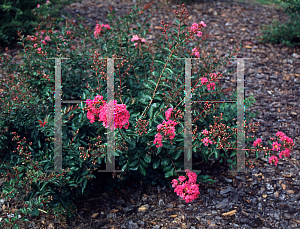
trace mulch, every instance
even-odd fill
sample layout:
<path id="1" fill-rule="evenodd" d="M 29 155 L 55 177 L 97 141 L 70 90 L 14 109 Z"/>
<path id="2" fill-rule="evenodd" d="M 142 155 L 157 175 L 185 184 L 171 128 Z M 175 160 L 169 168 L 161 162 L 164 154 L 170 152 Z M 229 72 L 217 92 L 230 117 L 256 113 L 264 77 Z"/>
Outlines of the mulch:
<path id="1" fill-rule="evenodd" d="M 253 122 L 261 122 L 255 136 L 261 138 L 265 142 L 275 135 L 277 131 L 281 131 L 294 140 L 295 146 L 290 158 L 282 160 L 276 166 L 268 164 L 261 153 L 258 159 L 251 158 L 254 162 L 254 169 L 249 169 L 244 173 L 235 174 L 229 171 L 227 167 L 218 163 L 211 162 L 207 165 L 201 164 L 201 171 L 217 181 L 214 185 L 200 184 L 200 198 L 187 205 L 171 188 L 141 184 L 130 190 L 124 189 L 109 193 L 102 190 L 102 178 L 98 178 L 93 184 L 100 190 L 83 200 L 78 201 L 78 215 L 69 221 L 69 228 L 200 228 L 299 228 L 300 196 L 299 192 L 300 186 L 299 152 L 300 132 L 299 128 L 300 112 L 300 105 L 298 101 L 300 93 L 300 47 L 290 47 L 280 44 L 259 43 L 254 37 L 261 35 L 261 25 L 270 24 L 275 18 L 283 22 L 289 18 L 281 10 L 248 2 L 228 1 L 195 1 L 185 7 L 190 17 L 190 23 L 204 21 L 207 26 L 203 31 L 204 35 L 210 33 L 215 35 L 208 38 L 208 51 L 212 48 L 218 49 L 218 57 L 224 57 L 229 48 L 244 42 L 249 42 L 243 50 L 236 55 L 240 57 L 253 58 L 245 61 L 245 96 L 253 95 L 256 100 L 255 105 L 249 109 L 254 112 L 261 112 Z M 87 0 L 80 3 L 74 3 L 65 8 L 75 19 L 78 13 L 85 18 L 92 31 L 96 24 L 96 20 L 104 24 L 108 24 L 107 15 L 110 5 L 120 15 L 127 13 L 133 5 L 132 1 L 111 1 Z M 152 22 L 152 31 L 150 36 L 145 39 L 150 42 L 154 41 L 159 32 L 160 20 L 173 21 L 175 16 L 171 11 L 176 9 L 177 4 L 173 1 L 168 9 L 158 11 Z M 40 218 L 30 217 L 30 228 L 62 228 L 62 224 L 58 221 L 46 220 L 46 213 Z M 225 88 L 236 88 L 236 77 L 233 73 L 223 80 Z M 232 63 L 227 68 L 236 68 L 236 63 Z M 11 56 L 16 56 L 18 52 L 12 52 Z M 219 68 L 221 72 L 226 68 Z M 154 6 L 160 3 L 156 1 Z"/>

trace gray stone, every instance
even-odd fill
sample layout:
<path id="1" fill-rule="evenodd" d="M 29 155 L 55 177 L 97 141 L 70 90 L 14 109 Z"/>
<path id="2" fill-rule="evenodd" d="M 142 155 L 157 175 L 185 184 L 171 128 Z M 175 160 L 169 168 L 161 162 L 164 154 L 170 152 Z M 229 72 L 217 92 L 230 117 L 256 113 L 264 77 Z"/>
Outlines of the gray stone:
<path id="1" fill-rule="evenodd" d="M 294 53 L 293 52 L 292 57 L 295 58 L 299 59 L 300 57 L 300 55 L 296 53 Z"/>
<path id="2" fill-rule="evenodd" d="M 228 198 L 225 199 L 217 204 L 216 207 L 217 208 L 226 208 L 224 207 L 228 206 L 229 202 Z"/>
<path id="3" fill-rule="evenodd" d="M 223 195 L 231 191 L 230 187 L 226 188 L 225 190 L 221 190 L 220 193 L 222 195 Z"/>
<path id="4" fill-rule="evenodd" d="M 133 223 L 133 222 L 131 219 L 128 224 L 128 228 L 131 229 L 137 229 L 140 227 L 138 227 L 137 223 Z"/>

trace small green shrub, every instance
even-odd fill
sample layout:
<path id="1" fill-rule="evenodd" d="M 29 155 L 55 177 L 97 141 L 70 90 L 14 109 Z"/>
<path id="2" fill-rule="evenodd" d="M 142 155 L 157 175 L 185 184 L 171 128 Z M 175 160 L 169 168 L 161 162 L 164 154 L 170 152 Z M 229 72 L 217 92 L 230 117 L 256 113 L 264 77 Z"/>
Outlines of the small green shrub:
<path id="1" fill-rule="evenodd" d="M 284 12 L 288 14 L 289 18 L 287 22 L 285 23 L 281 23 L 283 22 L 277 20 L 273 20 L 273 23 L 270 25 L 264 25 L 262 29 L 262 31 L 263 35 L 257 38 L 262 42 L 277 43 L 281 43 L 290 46 L 300 45 L 300 1 L 298 0 L 281 0 L 283 1 L 276 0 L 275 2 L 279 4 L 283 2 L 287 4 L 288 5 L 284 7 Z"/>
<path id="2" fill-rule="evenodd" d="M 58 21 L 63 21 L 60 12 L 63 6 L 74 2 L 74 0 L 52 0 L 48 3 L 46 3 L 46 0 L 6 0 L 0 4 L 0 44 L 2 47 L 11 46 L 14 44 L 16 44 L 19 38 L 17 32 L 23 30 L 23 33 L 25 36 L 34 34 L 34 28 L 38 26 L 39 21 L 38 17 L 34 15 L 32 11 L 39 13 L 45 14 L 47 17 L 47 13 L 51 17 L 58 17 Z M 39 3 L 40 7 L 36 8 Z"/>

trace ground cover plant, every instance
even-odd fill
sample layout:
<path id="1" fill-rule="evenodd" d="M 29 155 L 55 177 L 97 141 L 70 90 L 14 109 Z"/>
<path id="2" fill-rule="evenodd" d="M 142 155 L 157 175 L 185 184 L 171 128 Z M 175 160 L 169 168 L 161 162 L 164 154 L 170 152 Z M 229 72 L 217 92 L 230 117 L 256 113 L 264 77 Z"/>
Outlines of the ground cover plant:
<path id="1" fill-rule="evenodd" d="M 280 8 L 289 16 L 288 20 L 284 22 L 281 20 L 273 20 L 272 25 L 262 25 L 261 30 L 263 35 L 256 38 L 262 42 L 272 43 L 280 43 L 285 45 L 292 46 L 300 45 L 300 35 L 299 31 L 300 27 L 300 0 L 277 0 L 273 1 L 265 0 L 256 0 L 261 4 L 273 5 L 276 8 Z"/>
<path id="2" fill-rule="evenodd" d="M 209 179 L 202 174 L 190 174 L 189 184 L 170 182 L 180 171 L 184 171 L 183 159 L 185 78 L 185 61 L 176 59 L 196 57 L 199 61 L 192 62 L 192 71 L 191 76 L 193 100 L 220 100 L 225 98 L 225 93 L 221 88 L 218 79 L 223 75 L 215 70 L 227 64 L 237 51 L 229 50 L 229 57 L 219 60 L 215 58 L 213 49 L 206 58 L 205 38 L 200 30 L 206 26 L 205 22 L 193 22 L 188 25 L 188 15 L 183 4 L 174 12 L 175 24 L 171 25 L 161 20 L 162 35 L 153 45 L 147 42 L 146 36 L 149 32 L 149 21 L 142 24 L 136 23 L 136 19 L 151 9 L 151 3 L 140 9 L 138 3 L 127 15 L 117 18 L 112 8 L 108 18 L 111 24 L 102 25 L 98 23 L 92 34 L 81 19 L 77 25 L 73 20 L 66 20 L 64 24 L 56 22 L 50 16 L 38 26 L 35 35 L 21 37 L 20 43 L 24 48 L 24 65 L 11 65 L 6 55 L 1 55 L 1 59 L 5 64 L 6 88 L 0 101 L 2 107 L 0 124 L 1 130 L 0 143 L 1 171 L 5 174 L 9 171 L 15 177 L 3 184 L 2 197 L 17 198 L 25 203 L 25 207 L 14 212 L 14 217 L 2 220 L 8 225 L 16 225 L 28 214 L 37 215 L 41 212 L 52 212 L 63 220 L 75 214 L 74 200 L 92 191 L 93 171 L 105 166 L 107 147 L 106 131 L 111 119 L 107 114 L 109 107 L 115 106 L 115 143 L 116 166 L 135 176 L 142 175 L 145 183 L 156 184 L 154 177 L 160 175 L 162 185 L 186 185 L 181 188 L 177 186 L 176 192 L 188 201 L 197 197 L 196 182 L 204 182 Z M 206 162 L 211 158 L 226 163 L 231 168 L 236 168 L 236 105 L 203 103 L 192 106 L 193 140 L 193 156 L 200 157 Z M 84 100 L 79 105 L 73 106 L 62 104 L 62 125 L 63 171 L 56 174 L 45 171 L 54 168 L 54 89 L 55 81 L 54 60 L 48 59 L 53 57 L 70 58 L 62 61 L 62 100 Z M 123 58 L 115 60 L 115 101 L 110 104 L 107 100 L 107 61 L 99 58 Z M 270 144 L 279 157 L 289 156 L 293 142 L 282 133 L 277 133 L 278 141 Z M 249 136 L 246 140 L 246 146 L 254 150 L 267 150 L 261 146 L 261 141 Z M 122 180 L 112 182 L 110 188 L 118 188 L 131 177 L 125 175 Z M 245 128 L 250 131 L 254 128 L 247 122 L 255 115 L 247 111 Z M 255 101 L 248 97 L 245 101 L 246 110 Z M 277 163 L 278 158 L 267 154 L 271 163 Z M 76 46 L 72 38 L 80 38 L 80 45 Z M 232 92 L 228 100 L 236 100 L 236 93 Z M 186 181 L 180 176 L 179 182 Z M 190 39 L 195 44 L 189 45 Z M 186 191 L 191 187 L 191 192 Z"/>
<path id="3" fill-rule="evenodd" d="M 17 43 L 19 38 L 17 32 L 18 30 L 23 31 L 24 36 L 31 35 L 35 32 L 34 28 L 37 26 L 40 21 L 35 12 L 39 12 L 46 16 L 50 14 L 50 17 L 57 17 L 58 22 L 64 20 L 61 16 L 62 11 L 61 10 L 64 6 L 75 1 L 70 0 L 54 0 L 50 1 L 32 0 L 21 0 L 6 0 L 0 4 L 0 11 L 1 15 L 0 20 L 0 45 L 3 47 L 11 47 Z"/>

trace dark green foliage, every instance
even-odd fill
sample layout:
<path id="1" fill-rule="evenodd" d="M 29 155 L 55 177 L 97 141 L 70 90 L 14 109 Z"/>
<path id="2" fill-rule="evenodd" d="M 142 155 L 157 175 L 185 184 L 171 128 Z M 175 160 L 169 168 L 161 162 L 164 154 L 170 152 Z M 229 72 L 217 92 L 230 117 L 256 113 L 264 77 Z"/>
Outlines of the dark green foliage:
<path id="1" fill-rule="evenodd" d="M 39 18 L 33 13 L 39 11 L 44 11 L 52 17 L 58 17 L 58 21 L 63 21 L 59 13 L 63 6 L 69 4 L 75 0 L 51 0 L 49 4 L 45 4 L 47 0 L 2 0 L 0 4 L 0 44 L 2 47 L 11 46 L 14 44 L 16 44 L 19 39 L 17 32 L 23 30 L 23 33 L 25 36 L 34 34 L 34 28 L 38 26 Z M 40 7 L 36 8 L 39 3 Z"/>

